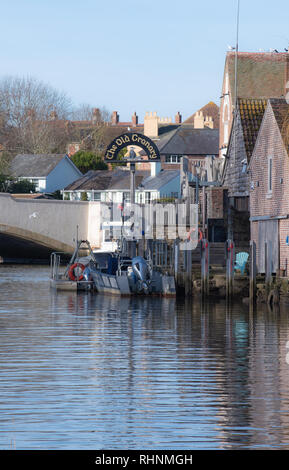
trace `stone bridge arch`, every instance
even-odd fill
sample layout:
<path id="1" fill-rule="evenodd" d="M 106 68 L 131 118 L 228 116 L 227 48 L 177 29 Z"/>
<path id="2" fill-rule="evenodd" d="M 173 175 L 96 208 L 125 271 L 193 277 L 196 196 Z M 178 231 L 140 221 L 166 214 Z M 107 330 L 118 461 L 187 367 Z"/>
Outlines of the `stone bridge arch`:
<path id="1" fill-rule="evenodd" d="M 41 200 L 19 198 L 15 198 L 9 194 L 0 194 L 0 234 L 18 238 L 55 251 L 73 252 L 77 231 L 79 239 L 88 239 L 94 249 L 100 247 L 100 202 L 75 201 Z M 0 250 L 5 252 L 5 247 L 1 246 Z"/>

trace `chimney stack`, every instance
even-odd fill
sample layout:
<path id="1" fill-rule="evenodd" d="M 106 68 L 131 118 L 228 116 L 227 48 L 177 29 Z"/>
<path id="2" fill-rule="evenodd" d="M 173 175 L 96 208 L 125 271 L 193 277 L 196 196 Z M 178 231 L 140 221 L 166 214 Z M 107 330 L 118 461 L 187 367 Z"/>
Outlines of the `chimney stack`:
<path id="1" fill-rule="evenodd" d="M 144 135 L 145 135 L 152 138 L 158 137 L 158 127 L 159 119 L 156 112 L 146 112 L 144 119 Z"/>
<path id="2" fill-rule="evenodd" d="M 207 127 L 212 128 L 210 129 L 214 129 L 214 122 L 212 117 L 210 116 L 206 116 L 206 118 L 204 122 L 204 126 Z"/>
<path id="3" fill-rule="evenodd" d="M 178 112 L 175 116 L 175 123 L 177 124 L 181 124 L 182 122 L 182 115 L 181 117 L 180 112 Z"/>
<path id="4" fill-rule="evenodd" d="M 117 111 L 113 111 L 111 118 L 111 122 L 113 126 L 114 125 L 118 124 L 119 120 L 119 116 Z"/>
<path id="5" fill-rule="evenodd" d="M 205 120 L 204 119 L 203 112 L 201 111 L 197 112 L 196 113 L 194 119 L 194 128 L 198 129 L 202 129 L 204 128 L 204 124 Z"/>
<path id="6" fill-rule="evenodd" d="M 138 115 L 137 117 L 136 113 L 135 111 L 132 117 L 132 124 L 135 128 L 138 124 Z"/>
<path id="7" fill-rule="evenodd" d="M 93 108 L 92 113 L 92 120 L 93 124 L 99 123 L 101 120 L 101 114 L 99 108 Z"/>
<path id="8" fill-rule="evenodd" d="M 55 110 L 54 110 L 52 111 L 51 112 L 49 118 L 52 122 L 52 120 L 57 120 L 58 118 L 58 116 Z"/>
<path id="9" fill-rule="evenodd" d="M 27 111 L 26 115 L 28 119 L 32 121 L 36 119 L 36 114 L 34 109 L 30 108 Z"/>

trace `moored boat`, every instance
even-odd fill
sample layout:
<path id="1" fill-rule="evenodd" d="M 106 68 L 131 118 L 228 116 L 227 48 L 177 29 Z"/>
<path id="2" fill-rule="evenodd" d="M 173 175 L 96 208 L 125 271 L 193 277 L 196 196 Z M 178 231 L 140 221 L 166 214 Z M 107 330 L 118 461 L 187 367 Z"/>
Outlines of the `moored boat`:
<path id="1" fill-rule="evenodd" d="M 92 250 L 90 244 L 87 240 L 82 240 L 77 242 L 75 250 L 67 265 L 67 254 L 62 252 L 56 252 L 52 253 L 50 262 L 51 270 L 50 285 L 57 290 L 67 290 L 71 291 L 84 290 L 91 290 L 95 289 L 94 282 L 91 275 L 92 271 L 96 270 L 96 261 Z"/>
<path id="2" fill-rule="evenodd" d="M 157 270 L 153 269 L 150 262 L 139 256 L 133 257 L 132 259 L 119 252 L 93 252 L 89 243 L 86 239 L 78 242 L 75 250 L 68 264 L 63 269 L 63 253 L 53 253 L 51 256 L 51 277 L 50 282 L 52 287 L 58 290 L 88 290 L 95 291 L 102 294 L 113 294 L 125 296 L 136 295 L 150 295 L 175 296 L 176 294 L 174 277 L 164 274 Z"/>
<path id="3" fill-rule="evenodd" d="M 105 294 L 113 294 L 125 296 L 132 295 L 152 295 L 175 296 L 176 292 L 174 277 L 164 274 L 152 268 L 149 262 L 142 257 L 138 256 L 131 259 L 120 254 L 116 253 L 95 253 L 97 269 L 91 272 L 97 292 Z"/>

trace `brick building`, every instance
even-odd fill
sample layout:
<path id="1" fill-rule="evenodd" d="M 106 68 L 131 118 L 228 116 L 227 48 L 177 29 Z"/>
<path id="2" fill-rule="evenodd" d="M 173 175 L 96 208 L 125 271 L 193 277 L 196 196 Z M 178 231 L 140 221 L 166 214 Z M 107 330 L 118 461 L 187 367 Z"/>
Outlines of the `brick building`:
<path id="1" fill-rule="evenodd" d="M 251 239 L 255 241 L 257 249 L 257 267 L 260 273 L 265 271 L 265 243 L 271 242 L 273 258 L 273 272 L 276 272 L 279 268 L 285 270 L 288 276 L 289 246 L 289 154 L 288 149 L 289 113 L 289 104 L 283 99 L 269 99 L 249 166 L 250 184 L 250 207 Z"/>
<path id="2" fill-rule="evenodd" d="M 238 105 L 236 114 L 233 121 L 226 158 L 225 157 L 222 183 L 227 201 L 227 206 L 229 210 L 227 224 L 228 238 L 234 240 L 237 245 L 249 245 L 250 235 L 249 208 L 249 177 L 247 169 L 257 138 L 267 104 L 267 100 L 263 99 L 238 99 Z"/>
<path id="3" fill-rule="evenodd" d="M 211 115 L 204 116 L 201 110 L 193 115 L 195 120 L 191 123 L 181 123 L 181 115 L 177 113 L 174 124 L 169 118 L 159 118 L 156 113 L 145 113 L 143 133 L 155 141 L 161 156 L 161 163 L 159 167 L 165 170 L 180 170 L 183 155 L 189 158 L 189 163 L 188 171 L 194 174 L 196 166 L 201 167 L 206 173 L 207 169 L 207 157 L 214 158 L 218 158 L 219 140 L 219 130 L 214 128 L 214 121 Z M 149 165 L 144 162 L 138 165 L 140 169 L 149 169 Z M 145 157 L 145 152 L 140 149 L 140 156 Z"/>
<path id="4" fill-rule="evenodd" d="M 220 114 L 220 156 L 224 162 L 223 178 L 222 182 L 224 193 L 225 224 L 227 228 L 228 238 L 233 239 L 237 245 L 248 248 L 250 237 L 250 228 L 248 203 L 249 199 L 249 180 L 247 170 L 266 107 L 267 100 L 271 98 L 285 98 L 289 77 L 289 53 L 255 53 L 239 52 L 237 56 L 236 52 L 228 52 L 226 58 L 221 99 Z M 237 88 L 235 85 L 236 59 L 237 57 Z"/>
<path id="5" fill-rule="evenodd" d="M 235 52 L 228 52 L 226 57 L 223 80 L 220 110 L 220 156 L 225 156 L 227 152 L 233 120 L 235 100 L 235 61 L 237 56 L 237 75 L 238 79 L 237 86 L 237 97 L 245 99 L 259 99 L 280 98 L 285 97 L 287 90 L 287 86 L 289 79 L 289 53 L 276 53 L 260 52 L 256 53 L 242 52 L 238 52 L 238 56 Z"/>
<path id="6" fill-rule="evenodd" d="M 217 129 L 212 129 L 207 127 L 200 129 L 195 128 L 191 125 L 185 124 L 176 129 L 160 137 L 156 143 L 159 149 L 161 157 L 161 165 L 163 169 L 179 169 L 181 164 L 181 159 L 183 156 L 187 156 L 189 160 L 189 166 L 188 171 L 194 174 L 196 165 L 206 168 L 206 157 L 214 158 L 218 158 L 219 138 L 219 134 Z"/>

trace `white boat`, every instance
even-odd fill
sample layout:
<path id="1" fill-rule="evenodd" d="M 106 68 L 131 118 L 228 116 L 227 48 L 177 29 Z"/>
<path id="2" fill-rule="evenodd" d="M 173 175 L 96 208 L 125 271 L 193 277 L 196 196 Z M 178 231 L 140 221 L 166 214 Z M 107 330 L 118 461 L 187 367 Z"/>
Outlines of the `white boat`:
<path id="1" fill-rule="evenodd" d="M 63 253 L 53 253 L 51 257 L 51 286 L 58 290 L 94 290 L 99 293 L 108 294 L 113 294 L 125 296 L 136 295 L 159 295 L 169 297 L 174 297 L 176 293 L 174 277 L 153 269 L 150 262 L 142 257 L 138 256 L 131 259 L 119 252 L 93 252 L 88 241 L 84 240 L 78 242 L 75 250 L 68 264 L 63 269 Z"/>
<path id="2" fill-rule="evenodd" d="M 94 282 L 91 275 L 91 271 L 96 270 L 96 262 L 94 258 L 94 254 L 89 243 L 87 240 L 78 241 L 74 252 L 67 265 L 67 254 L 62 252 L 56 252 L 52 253 L 50 261 L 51 273 L 50 282 L 50 286 L 58 290 L 67 290 L 71 291 L 84 290 L 91 290 L 95 289 Z"/>
<path id="3" fill-rule="evenodd" d="M 97 292 L 105 294 L 113 294 L 125 296 L 134 295 L 155 295 L 170 296 L 174 297 L 176 293 L 174 277 L 162 273 L 152 269 L 149 262 L 140 256 L 135 257 L 131 259 L 118 253 L 106 252 L 108 253 L 93 253 L 96 260 L 96 270 L 92 270 L 91 274 L 96 288 Z"/>

